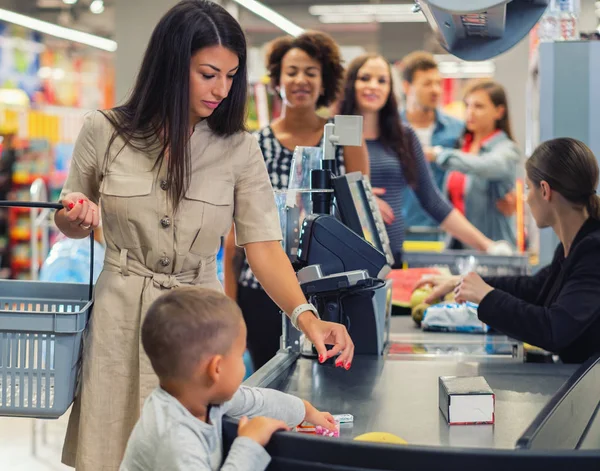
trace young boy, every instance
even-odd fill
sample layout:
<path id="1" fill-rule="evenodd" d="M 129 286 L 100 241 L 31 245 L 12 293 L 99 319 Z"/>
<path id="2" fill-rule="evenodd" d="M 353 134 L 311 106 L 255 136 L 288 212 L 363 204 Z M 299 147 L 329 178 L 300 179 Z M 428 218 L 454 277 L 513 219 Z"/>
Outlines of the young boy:
<path id="1" fill-rule="evenodd" d="M 335 421 L 329 413 L 319 412 L 307 401 L 273 390 L 240 386 L 246 373 L 243 358 L 246 347 L 246 329 L 240 309 L 232 300 L 219 292 L 195 287 L 185 287 L 170 291 L 156 300 L 150 308 L 143 323 L 141 334 L 143 347 L 160 381 L 160 386 L 154 390 L 145 402 L 141 416 L 131 435 L 120 471 L 143 471 L 264 470 L 271 460 L 264 448 L 274 432 L 296 426 L 305 421 L 331 429 L 335 428 Z M 221 423 L 223 414 L 239 420 L 238 434 L 227 457 L 223 461 Z"/>

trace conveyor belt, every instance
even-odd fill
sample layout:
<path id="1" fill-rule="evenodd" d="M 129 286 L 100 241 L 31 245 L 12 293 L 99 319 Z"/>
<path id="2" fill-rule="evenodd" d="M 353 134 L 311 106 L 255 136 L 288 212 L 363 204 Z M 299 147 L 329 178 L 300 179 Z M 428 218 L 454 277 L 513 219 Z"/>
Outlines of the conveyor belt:
<path id="1" fill-rule="evenodd" d="M 519 437 L 550 398 L 577 368 L 573 365 L 496 363 L 462 363 L 451 361 L 419 362 L 394 360 L 368 356 L 355 358 L 350 372 L 320 365 L 312 359 L 300 358 L 293 362 L 291 357 L 281 352 L 271 363 L 271 368 L 286 361 L 290 364 L 279 371 L 267 379 L 261 380 L 261 373 L 251 377 L 247 383 L 280 390 L 310 401 L 318 408 L 333 413 L 349 413 L 355 415 L 354 427 L 342 429 L 342 437 L 351 438 L 366 432 L 376 431 L 393 433 L 416 445 L 499 448 L 512 449 Z M 448 426 L 438 408 L 438 377 L 444 375 L 483 375 L 496 393 L 496 425 Z"/>
<path id="2" fill-rule="evenodd" d="M 394 316 L 391 321 L 391 328 L 390 343 L 388 351 L 391 357 L 402 359 L 437 361 L 444 358 L 456 360 L 484 362 L 510 362 L 523 363 L 523 343 L 501 334 L 459 333 L 429 332 L 421 330 L 409 316 Z"/>

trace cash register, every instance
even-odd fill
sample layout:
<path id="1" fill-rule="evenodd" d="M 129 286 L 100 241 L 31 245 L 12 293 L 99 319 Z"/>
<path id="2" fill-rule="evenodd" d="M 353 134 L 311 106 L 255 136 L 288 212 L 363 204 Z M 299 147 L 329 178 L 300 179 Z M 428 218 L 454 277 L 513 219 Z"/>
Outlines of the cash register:
<path id="1" fill-rule="evenodd" d="M 292 259 L 302 291 L 316 307 L 323 320 L 344 324 L 355 344 L 355 354 L 382 355 L 389 338 L 389 324 L 391 313 L 391 282 L 385 279 L 393 263 L 393 258 L 384 224 L 368 180 L 359 172 L 337 176 L 334 164 L 334 145 L 360 145 L 362 141 L 362 116 L 336 116 L 334 123 L 326 124 L 323 154 L 320 167 L 311 171 L 312 210 L 296 228 L 293 223 L 286 222 L 286 239 L 291 246 L 287 254 L 293 253 Z M 284 315 L 283 346 L 307 356 L 316 356 L 316 351 L 291 324 Z M 293 219 L 297 221 L 297 212 L 290 208 Z"/>

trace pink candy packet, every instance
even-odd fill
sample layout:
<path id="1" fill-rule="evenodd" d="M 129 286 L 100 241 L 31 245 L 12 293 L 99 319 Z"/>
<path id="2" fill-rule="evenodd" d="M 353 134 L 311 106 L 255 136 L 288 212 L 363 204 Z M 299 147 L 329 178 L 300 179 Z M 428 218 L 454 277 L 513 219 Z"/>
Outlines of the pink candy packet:
<path id="1" fill-rule="evenodd" d="M 340 436 L 340 426 L 338 422 L 336 422 L 336 425 L 335 430 L 329 430 L 321 426 L 317 425 L 315 428 L 315 434 L 328 437 L 336 437 L 336 438 Z"/>

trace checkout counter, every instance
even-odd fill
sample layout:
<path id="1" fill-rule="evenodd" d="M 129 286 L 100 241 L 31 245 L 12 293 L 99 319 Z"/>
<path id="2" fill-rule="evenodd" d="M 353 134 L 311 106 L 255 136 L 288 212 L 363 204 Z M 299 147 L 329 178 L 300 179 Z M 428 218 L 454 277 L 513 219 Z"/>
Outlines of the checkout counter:
<path id="1" fill-rule="evenodd" d="M 571 365 L 486 363 L 446 361 L 426 362 L 398 361 L 385 356 L 360 356 L 356 358 L 350 371 L 331 368 L 295 354 L 280 352 L 273 360 L 249 378 L 246 384 L 274 388 L 311 401 L 317 408 L 335 413 L 352 413 L 355 420 L 351 427 L 341 429 L 340 438 L 325 438 L 290 432 L 275 434 L 267 448 L 272 457 L 272 462 L 268 469 L 292 471 L 309 470 L 446 470 L 485 469 L 490 471 L 554 469 L 598 470 L 600 465 L 600 415 L 598 408 L 600 361 L 597 357 L 582 368 Z M 438 408 L 437 381 L 440 375 L 483 375 L 496 394 L 496 421 L 495 425 L 449 426 Z M 351 441 L 353 437 L 372 431 L 386 431 L 404 438 L 409 445 L 392 445 Z M 227 448 L 235 436 L 236 424 L 228 421 L 224 426 L 224 440 Z"/>
<path id="2" fill-rule="evenodd" d="M 430 470 L 434 469 L 457 470 L 484 468 L 490 471 L 577 467 L 578 471 L 600 470 L 600 359 L 595 359 L 582 369 L 575 365 L 525 363 L 521 343 L 500 334 L 490 335 L 423 332 L 415 327 L 410 317 L 391 318 L 391 283 L 386 278 L 390 265 L 389 243 L 367 179 L 357 174 L 332 178 L 329 196 L 335 214 L 329 214 L 326 203 L 317 214 L 306 214 L 300 220 L 292 207 L 287 208 L 297 222 L 285 220 L 286 240 L 298 244 L 286 249 L 295 265 L 302 288 L 325 319 L 345 324 L 356 345 L 356 353 L 350 371 L 334 367 L 332 361 L 319 365 L 314 349 L 283 315 L 282 347 L 275 357 L 245 381 L 244 385 L 271 388 L 295 395 L 332 414 L 353 414 L 353 424 L 342 424 L 339 438 L 328 438 L 294 432 L 276 433 L 267 448 L 273 458 L 269 470 Z M 438 377 L 447 375 L 484 376 L 496 395 L 496 420 L 494 425 L 449 426 L 438 407 Z M 407 445 L 358 442 L 351 439 L 367 432 L 388 432 L 407 440 Z M 224 440 L 226 451 L 235 437 L 238 425 L 230 421 L 224 421 Z M 422 345 L 422 351 L 415 351 L 414 345 Z M 313 197 L 321 205 L 324 200 Z"/>

